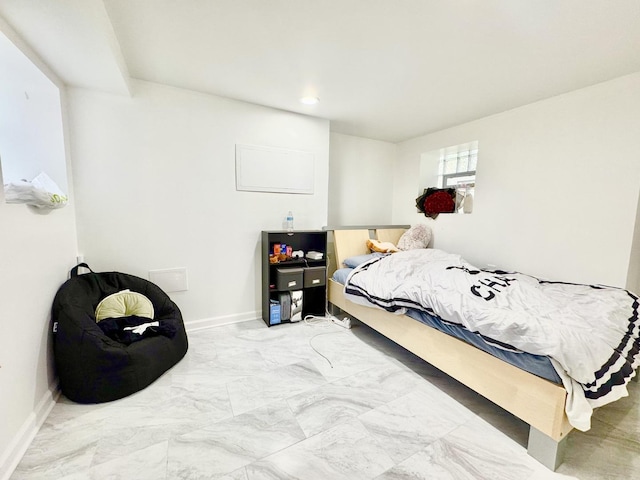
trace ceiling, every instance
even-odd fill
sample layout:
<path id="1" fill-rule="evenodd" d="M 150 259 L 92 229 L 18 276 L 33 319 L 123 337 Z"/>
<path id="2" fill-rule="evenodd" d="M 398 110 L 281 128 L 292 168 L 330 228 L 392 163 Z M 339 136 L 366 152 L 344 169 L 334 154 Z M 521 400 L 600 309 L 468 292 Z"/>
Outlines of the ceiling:
<path id="1" fill-rule="evenodd" d="M 328 119 L 334 132 L 393 142 L 398 142 L 624 75 L 640 71 L 640 0 L 331 0 L 83 0 L 0 0 L 0 15 L 68 85 L 128 95 L 131 77 Z M 303 106 L 298 99 L 304 95 L 318 96 L 321 102 L 315 106 Z"/>

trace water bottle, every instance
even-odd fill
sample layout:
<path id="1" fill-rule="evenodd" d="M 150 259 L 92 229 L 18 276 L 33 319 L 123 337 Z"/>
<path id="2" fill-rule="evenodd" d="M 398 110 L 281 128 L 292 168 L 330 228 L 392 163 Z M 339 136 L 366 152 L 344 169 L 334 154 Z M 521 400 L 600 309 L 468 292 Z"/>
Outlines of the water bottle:
<path id="1" fill-rule="evenodd" d="M 288 234 L 293 232 L 293 216 L 292 211 L 289 211 L 286 218 L 286 226 Z"/>

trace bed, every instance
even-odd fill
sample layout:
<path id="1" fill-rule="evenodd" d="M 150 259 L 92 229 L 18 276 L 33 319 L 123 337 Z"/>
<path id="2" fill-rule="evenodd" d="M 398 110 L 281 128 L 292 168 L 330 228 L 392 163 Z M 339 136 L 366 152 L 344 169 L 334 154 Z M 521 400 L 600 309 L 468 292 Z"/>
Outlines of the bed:
<path id="1" fill-rule="evenodd" d="M 529 439 L 527 448 L 530 455 L 554 471 L 562 461 L 567 437 L 572 428 L 566 413 L 567 391 L 561 383 L 547 379 L 513 365 L 459 339 L 419 322 L 407 315 L 399 315 L 353 302 L 346 298 L 343 285 L 331 277 L 328 281 L 328 295 L 329 303 L 356 318 L 506 410 L 530 425 Z M 382 242 L 397 243 L 407 227 L 397 228 L 353 228 L 332 230 L 335 255 L 335 263 L 332 270 L 340 267 L 346 258 L 369 253 L 366 243 L 367 239 L 374 238 Z"/>

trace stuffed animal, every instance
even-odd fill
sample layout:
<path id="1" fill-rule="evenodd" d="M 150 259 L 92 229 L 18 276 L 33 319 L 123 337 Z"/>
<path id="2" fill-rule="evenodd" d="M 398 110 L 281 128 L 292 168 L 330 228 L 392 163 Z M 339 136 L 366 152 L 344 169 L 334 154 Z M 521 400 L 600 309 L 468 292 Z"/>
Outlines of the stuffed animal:
<path id="1" fill-rule="evenodd" d="M 367 240 L 367 247 L 373 252 L 388 253 L 392 253 L 400 251 L 393 243 L 389 242 L 381 242 L 377 240 Z"/>

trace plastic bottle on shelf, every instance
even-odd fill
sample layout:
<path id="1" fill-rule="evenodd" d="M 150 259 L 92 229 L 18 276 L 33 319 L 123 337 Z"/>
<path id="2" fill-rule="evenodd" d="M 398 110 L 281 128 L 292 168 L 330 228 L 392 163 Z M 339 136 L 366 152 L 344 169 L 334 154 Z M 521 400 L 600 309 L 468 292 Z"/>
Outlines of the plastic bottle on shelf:
<path id="1" fill-rule="evenodd" d="M 289 211 L 286 218 L 286 228 L 288 233 L 292 233 L 294 228 L 293 223 L 293 215 L 292 211 Z"/>

